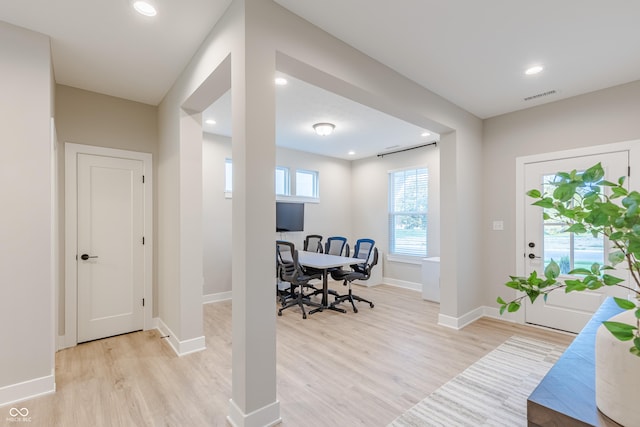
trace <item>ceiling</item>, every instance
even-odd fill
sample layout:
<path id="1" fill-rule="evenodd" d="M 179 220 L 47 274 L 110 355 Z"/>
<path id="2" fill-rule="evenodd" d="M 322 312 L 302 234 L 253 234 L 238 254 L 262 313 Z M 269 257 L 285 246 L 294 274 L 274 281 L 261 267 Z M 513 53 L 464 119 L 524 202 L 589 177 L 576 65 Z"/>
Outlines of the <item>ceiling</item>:
<path id="1" fill-rule="evenodd" d="M 478 0 L 403 0 L 399 2 L 376 0 L 273 0 L 279 4 L 421 85 L 481 118 L 486 118 L 640 79 L 640 2 L 625 0 L 540 0 L 534 1 Z M 130 0 L 92 2 L 84 0 L 7 0 L 0 3 L 0 20 L 51 36 L 54 73 L 57 83 L 154 105 L 159 103 L 232 0 L 155 0 L 160 13 L 153 19 L 138 15 L 130 8 Z M 421 144 L 424 140 L 416 134 L 420 128 L 291 78 L 289 84 L 277 89 L 277 144 L 344 158 L 357 158 L 381 152 L 394 144 L 402 147 Z M 219 128 L 210 131 L 225 135 L 225 120 L 231 120 L 228 95 L 204 115 L 228 110 L 226 118 L 217 119 Z M 333 121 L 336 125 L 335 134 L 321 139 L 312 133 L 310 126 L 316 121 Z M 544 64 L 544 71 L 534 76 L 524 76 L 524 69 L 535 64 Z M 552 95 L 523 99 L 554 90 Z M 357 153 L 349 157 L 346 152 L 353 149 Z"/>

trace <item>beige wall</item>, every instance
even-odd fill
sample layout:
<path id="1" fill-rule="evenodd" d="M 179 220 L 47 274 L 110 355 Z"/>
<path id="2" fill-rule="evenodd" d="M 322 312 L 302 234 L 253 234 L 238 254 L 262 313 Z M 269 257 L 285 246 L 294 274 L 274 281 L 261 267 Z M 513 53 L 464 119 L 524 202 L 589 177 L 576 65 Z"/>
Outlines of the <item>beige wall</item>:
<path id="1" fill-rule="evenodd" d="M 518 195 L 515 186 L 515 166 L 517 157 L 631 140 L 640 139 L 640 81 L 630 83 L 525 110 L 488 119 L 484 124 L 484 144 L 482 156 L 484 167 L 482 202 L 478 207 L 482 207 L 482 227 L 479 234 L 483 235 L 484 247 L 482 254 L 484 269 L 481 275 L 484 286 L 484 305 L 495 307 L 495 300 L 498 295 L 508 296 L 509 292 L 503 285 L 516 270 L 516 255 L 523 252 L 523 248 L 515 248 L 515 199 Z M 504 220 L 504 231 L 492 231 L 491 226 L 493 220 Z M 632 170 L 640 170 L 640 165 L 632 165 Z"/>
<path id="2" fill-rule="evenodd" d="M 65 204 L 64 199 L 64 143 L 72 143 L 149 153 L 153 156 L 154 183 L 156 174 L 158 158 L 157 129 L 157 107 L 61 85 L 56 85 L 56 97 L 55 102 L 57 135 L 60 148 L 58 152 L 58 178 L 61 185 L 58 204 L 59 208 L 59 224 L 60 238 L 59 253 L 64 255 L 64 208 Z M 64 261 L 62 256 L 60 260 L 59 313 L 59 334 L 64 335 Z M 154 284 L 153 288 L 154 298 L 154 316 L 157 315 L 157 288 L 156 284 L 157 270 L 156 253 L 157 239 L 154 239 Z M 154 189 L 154 234 L 157 235 L 157 184 Z"/>
<path id="3" fill-rule="evenodd" d="M 53 151 L 51 125 L 53 88 L 49 37 L 0 22 L 0 105 L 2 153 L 0 157 L 0 198 L 2 205 L 0 218 L 0 406 L 15 400 L 23 399 L 31 395 L 53 391 L 54 387 L 54 262 L 53 191 L 52 185 Z"/>

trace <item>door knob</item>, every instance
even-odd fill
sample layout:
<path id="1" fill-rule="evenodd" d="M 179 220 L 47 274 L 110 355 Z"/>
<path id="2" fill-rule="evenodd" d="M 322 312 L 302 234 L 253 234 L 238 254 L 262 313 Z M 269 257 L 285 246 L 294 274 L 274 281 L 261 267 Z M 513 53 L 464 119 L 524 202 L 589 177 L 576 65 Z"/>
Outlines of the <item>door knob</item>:
<path id="1" fill-rule="evenodd" d="M 534 255 L 536 254 L 530 253 L 528 255 L 529 260 L 530 259 L 541 258 L 537 256 Z"/>
<path id="2" fill-rule="evenodd" d="M 82 254 L 80 258 L 83 260 L 87 260 L 91 258 L 98 258 L 98 256 L 91 256 L 87 254 Z"/>

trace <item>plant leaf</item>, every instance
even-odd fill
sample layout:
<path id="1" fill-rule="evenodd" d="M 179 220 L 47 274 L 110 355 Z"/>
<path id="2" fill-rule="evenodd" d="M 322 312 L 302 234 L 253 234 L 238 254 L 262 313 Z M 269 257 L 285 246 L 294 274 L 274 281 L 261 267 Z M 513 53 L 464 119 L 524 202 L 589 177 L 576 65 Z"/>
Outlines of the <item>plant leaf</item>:
<path id="1" fill-rule="evenodd" d="M 553 199 L 549 197 L 547 197 L 532 203 L 532 205 L 537 206 L 544 208 L 549 209 L 554 207 Z"/>
<path id="2" fill-rule="evenodd" d="M 565 230 L 563 231 L 568 232 L 573 232 L 577 234 L 582 234 L 586 232 L 587 231 L 583 223 L 575 223 Z"/>
<path id="3" fill-rule="evenodd" d="M 544 273 L 546 278 L 551 279 L 556 279 L 560 274 L 560 268 L 558 264 L 552 259 L 545 269 Z"/>
<path id="4" fill-rule="evenodd" d="M 605 273 L 602 277 L 604 284 L 608 286 L 612 286 L 622 282 L 625 280 L 614 276 L 606 274 Z"/>
<path id="5" fill-rule="evenodd" d="M 528 196 L 534 198 L 540 198 L 542 194 L 541 193 L 540 191 L 536 189 L 532 189 L 525 194 Z"/>
<path id="6" fill-rule="evenodd" d="M 514 302 L 509 303 L 507 309 L 508 312 L 513 312 L 517 311 L 520 307 L 520 305 L 518 302 L 512 301 Z"/>
<path id="7" fill-rule="evenodd" d="M 596 183 L 604 178 L 604 170 L 602 167 L 601 163 L 597 163 L 597 164 L 591 167 L 584 171 L 582 178 L 585 183 Z"/>
<path id="8" fill-rule="evenodd" d="M 593 273 L 589 270 L 584 268 L 577 268 L 568 272 L 569 275 L 589 275 Z"/>
<path id="9" fill-rule="evenodd" d="M 634 332 L 637 328 L 631 325 L 623 323 L 617 322 L 608 321 L 604 321 L 603 324 L 616 338 L 622 341 L 628 341 L 634 338 Z"/>
<path id="10" fill-rule="evenodd" d="M 619 297 L 614 297 L 615 302 L 616 302 L 619 307 L 626 310 L 630 310 L 636 308 L 636 306 L 633 302 L 626 299 L 618 298 Z"/>

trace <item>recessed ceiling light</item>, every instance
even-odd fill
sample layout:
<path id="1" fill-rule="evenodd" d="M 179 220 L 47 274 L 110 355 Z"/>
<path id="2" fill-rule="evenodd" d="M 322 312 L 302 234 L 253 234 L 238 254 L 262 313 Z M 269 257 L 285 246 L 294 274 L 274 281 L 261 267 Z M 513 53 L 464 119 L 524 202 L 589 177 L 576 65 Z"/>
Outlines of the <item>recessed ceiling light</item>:
<path id="1" fill-rule="evenodd" d="M 215 125 L 216 123 L 216 121 L 212 119 L 208 119 L 204 122 L 207 124 L 211 125 Z"/>
<path id="2" fill-rule="evenodd" d="M 426 132 L 426 131 L 422 133 L 421 136 L 424 137 L 430 136 L 431 134 L 430 132 Z"/>
<path id="3" fill-rule="evenodd" d="M 278 85 L 282 86 L 287 84 L 288 82 L 289 81 L 285 78 L 281 77 L 277 77 L 276 79 L 275 77 L 275 84 Z"/>
<path id="4" fill-rule="evenodd" d="M 356 154 L 355 151 L 352 150 L 348 152 L 348 156 L 349 155 L 351 156 Z"/>
<path id="5" fill-rule="evenodd" d="M 532 75 L 540 73 L 543 69 L 543 66 L 539 65 L 535 65 L 537 66 L 533 66 L 525 70 L 525 74 L 528 75 Z"/>
<path id="6" fill-rule="evenodd" d="M 133 6 L 136 11 L 141 14 L 145 16 L 151 17 L 156 16 L 157 12 L 154 6 L 148 2 L 140 0 L 137 0 L 133 2 Z"/>

